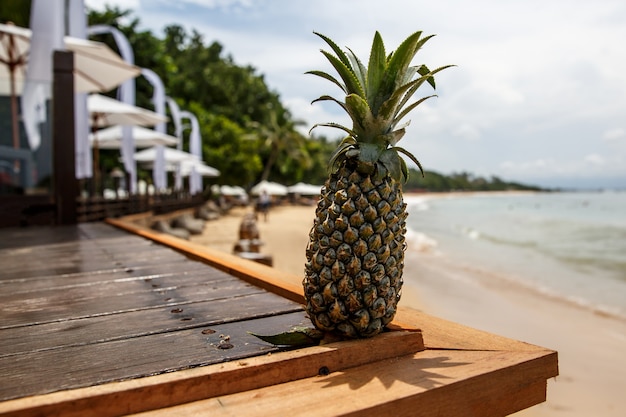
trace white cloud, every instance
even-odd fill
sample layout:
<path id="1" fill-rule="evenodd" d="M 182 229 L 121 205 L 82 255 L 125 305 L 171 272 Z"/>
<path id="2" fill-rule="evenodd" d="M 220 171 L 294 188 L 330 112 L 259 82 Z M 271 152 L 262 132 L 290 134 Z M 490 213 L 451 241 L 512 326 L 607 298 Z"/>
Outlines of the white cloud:
<path id="1" fill-rule="evenodd" d="M 468 123 L 464 123 L 453 129 L 452 133 L 456 136 L 460 137 L 464 139 L 473 141 L 479 139 L 481 135 L 480 130 L 475 126 Z"/>
<path id="2" fill-rule="evenodd" d="M 606 130 L 603 135 L 603 139 L 607 141 L 615 141 L 622 140 L 626 139 L 626 130 L 622 128 L 611 128 L 613 129 Z"/>
<path id="3" fill-rule="evenodd" d="M 599 166 L 604 165 L 606 164 L 605 158 L 600 155 L 593 153 L 595 154 L 590 154 L 586 155 L 584 159 L 586 163 L 590 164 L 591 165 L 595 165 Z"/>
<path id="4" fill-rule="evenodd" d="M 105 10 L 106 6 L 115 7 L 119 8 L 121 10 L 125 10 L 129 9 L 136 10 L 140 8 L 141 0 L 104 0 L 106 1 L 98 0 L 84 0 L 84 4 L 88 7 L 95 10 Z"/>

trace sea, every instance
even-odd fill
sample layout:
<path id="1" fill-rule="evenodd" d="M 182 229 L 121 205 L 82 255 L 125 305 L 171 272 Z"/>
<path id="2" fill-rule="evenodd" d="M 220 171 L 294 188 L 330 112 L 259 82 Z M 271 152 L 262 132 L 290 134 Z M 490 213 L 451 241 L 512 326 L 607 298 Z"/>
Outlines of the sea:
<path id="1" fill-rule="evenodd" d="M 489 279 L 498 279 L 508 284 L 533 291 L 540 295 L 576 305 L 594 312 L 626 320 L 626 192 L 605 192 L 478 193 L 455 193 L 443 196 L 425 194 L 405 196 L 409 214 L 407 221 L 407 240 L 413 248 L 430 255 L 447 257 L 452 262 L 488 272 Z"/>

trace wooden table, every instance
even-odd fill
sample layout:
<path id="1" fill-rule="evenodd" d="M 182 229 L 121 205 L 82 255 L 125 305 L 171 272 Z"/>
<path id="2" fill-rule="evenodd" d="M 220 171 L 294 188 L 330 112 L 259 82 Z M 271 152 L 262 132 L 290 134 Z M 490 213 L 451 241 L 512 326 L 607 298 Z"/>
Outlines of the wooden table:
<path id="1" fill-rule="evenodd" d="M 393 330 L 371 339 L 339 342 L 295 350 L 278 349 L 250 335 L 249 331 L 268 335 L 309 323 L 301 307 L 301 288 L 291 285 L 285 274 L 266 266 L 138 227 L 126 221 L 109 221 L 122 229 L 101 223 L 49 228 L 0 229 L 0 415 L 42 415 L 107 416 L 136 414 L 161 416 L 207 414 L 242 415 L 360 415 L 497 416 L 509 414 L 546 400 L 546 380 L 558 374 L 556 352 L 461 326 L 412 310 L 399 311 Z"/>

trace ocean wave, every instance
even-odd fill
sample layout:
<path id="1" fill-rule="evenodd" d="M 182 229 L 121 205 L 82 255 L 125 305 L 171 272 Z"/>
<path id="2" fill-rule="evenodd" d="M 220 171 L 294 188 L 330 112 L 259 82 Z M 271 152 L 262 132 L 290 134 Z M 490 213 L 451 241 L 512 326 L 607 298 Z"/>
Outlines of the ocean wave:
<path id="1" fill-rule="evenodd" d="M 407 210 L 412 211 L 426 211 L 430 209 L 428 202 L 430 197 L 419 195 L 409 195 L 404 197 L 404 201 L 407 205 Z"/>
<path id="2" fill-rule="evenodd" d="M 434 252 L 438 246 L 438 242 L 434 239 L 421 232 L 418 232 L 408 227 L 405 237 L 409 248 L 414 251 L 423 252 Z"/>

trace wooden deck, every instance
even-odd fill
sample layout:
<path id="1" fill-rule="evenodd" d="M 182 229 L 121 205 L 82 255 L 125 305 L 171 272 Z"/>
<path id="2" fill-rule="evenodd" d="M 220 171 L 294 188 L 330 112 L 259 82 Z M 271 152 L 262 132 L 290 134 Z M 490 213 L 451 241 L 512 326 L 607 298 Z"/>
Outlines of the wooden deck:
<path id="1" fill-rule="evenodd" d="M 160 416 L 223 413 L 230 415 L 353 415 L 504 416 L 546 400 L 546 380 L 558 374 L 557 352 L 472 329 L 409 310 L 400 310 L 392 331 L 368 340 L 348 341 L 295 350 L 280 350 L 247 333 L 273 334 L 308 322 L 301 307 L 301 289 L 292 285 L 275 269 L 134 226 L 126 221 L 111 220 L 112 225 L 93 223 L 70 226 L 0 229 L 0 415 L 33 415 L 112 416 L 136 414 Z"/>

